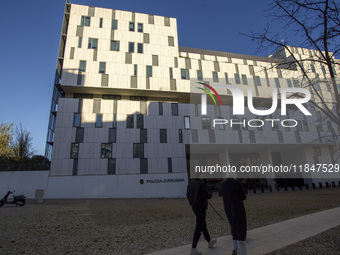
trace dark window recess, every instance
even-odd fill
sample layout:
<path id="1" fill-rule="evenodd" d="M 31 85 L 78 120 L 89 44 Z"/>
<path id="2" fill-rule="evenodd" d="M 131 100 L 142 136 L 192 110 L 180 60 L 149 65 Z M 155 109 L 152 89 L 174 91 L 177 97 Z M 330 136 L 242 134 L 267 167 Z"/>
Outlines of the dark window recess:
<path id="1" fill-rule="evenodd" d="M 71 149 L 70 158 L 75 159 L 79 158 L 78 157 L 79 151 L 79 143 L 72 143 L 71 145 Z"/>
<path id="2" fill-rule="evenodd" d="M 142 23 L 138 23 L 138 32 L 143 32 L 143 24 Z"/>
<path id="3" fill-rule="evenodd" d="M 74 159 L 73 162 L 73 174 L 72 172 L 73 175 L 77 175 L 78 169 L 78 159 Z"/>
<path id="4" fill-rule="evenodd" d="M 85 72 L 86 70 L 86 61 L 82 60 L 80 60 L 79 65 L 79 71 L 81 72 Z"/>
<path id="5" fill-rule="evenodd" d="M 172 158 L 168 158 L 168 173 L 172 173 Z"/>
<path id="6" fill-rule="evenodd" d="M 109 158 L 108 161 L 108 173 L 109 175 L 113 175 L 116 174 L 116 159 L 112 158 Z"/>
<path id="7" fill-rule="evenodd" d="M 128 52 L 129 52 L 133 53 L 134 51 L 134 42 L 129 42 Z"/>
<path id="8" fill-rule="evenodd" d="M 202 70 L 197 70 L 197 78 L 199 81 L 203 81 L 203 79 Z"/>
<path id="9" fill-rule="evenodd" d="M 189 73 L 189 69 L 181 69 L 181 79 L 190 79 Z"/>
<path id="10" fill-rule="evenodd" d="M 81 25 L 84 26 L 90 26 L 90 17 L 88 16 L 82 16 L 81 19 Z"/>
<path id="11" fill-rule="evenodd" d="M 198 130 L 196 129 L 191 129 L 191 135 L 192 143 L 198 143 Z"/>
<path id="12" fill-rule="evenodd" d="M 140 131 L 140 143 L 147 143 L 147 129 L 141 128 Z"/>
<path id="13" fill-rule="evenodd" d="M 111 158 L 112 156 L 112 144 L 110 143 L 102 143 L 101 146 L 101 158 Z"/>
<path id="14" fill-rule="evenodd" d="M 214 130 L 209 130 L 208 133 L 209 139 L 209 143 L 215 143 L 215 134 Z"/>
<path id="15" fill-rule="evenodd" d="M 116 143 L 117 131 L 117 129 L 115 128 L 110 128 L 109 131 L 109 143 Z"/>
<path id="16" fill-rule="evenodd" d="M 106 62 L 100 62 L 99 65 L 99 73 L 105 74 L 106 70 Z"/>
<path id="17" fill-rule="evenodd" d="M 148 172 L 148 159 L 145 158 L 141 158 L 140 161 L 140 173 L 143 174 L 147 174 Z"/>
<path id="18" fill-rule="evenodd" d="M 134 128 L 134 115 L 127 115 L 126 126 L 128 128 Z"/>
<path id="19" fill-rule="evenodd" d="M 133 146 L 133 157 L 136 158 L 144 158 L 144 144 L 142 143 L 134 143 Z"/>
<path id="20" fill-rule="evenodd" d="M 117 29 L 118 21 L 113 19 L 112 22 L 112 27 L 110 27 L 114 30 Z"/>
<path id="21" fill-rule="evenodd" d="M 210 117 L 203 117 L 201 118 L 202 124 L 202 129 L 206 130 L 211 129 Z"/>
<path id="22" fill-rule="evenodd" d="M 77 127 L 76 130 L 76 137 L 75 142 L 78 143 L 82 143 L 84 139 L 84 128 L 81 128 Z"/>
<path id="23" fill-rule="evenodd" d="M 149 99 L 147 97 L 139 96 L 130 96 L 130 100 L 133 101 L 146 101 Z"/>
<path id="24" fill-rule="evenodd" d="M 97 114 L 96 116 L 96 120 L 95 127 L 97 128 L 101 128 L 102 126 L 102 116 L 104 115 L 100 114 Z"/>
<path id="25" fill-rule="evenodd" d="M 117 41 L 112 40 L 110 46 L 110 50 L 113 51 L 119 51 L 119 47 L 120 43 L 121 42 Z"/>
<path id="26" fill-rule="evenodd" d="M 165 129 L 160 129 L 160 143 L 167 143 L 167 130 Z"/>
<path id="27" fill-rule="evenodd" d="M 183 133 L 182 129 L 179 129 L 178 131 L 179 139 L 179 143 L 183 143 Z"/>
<path id="28" fill-rule="evenodd" d="M 134 32 L 135 30 L 135 26 L 134 22 L 130 22 L 129 25 L 129 31 L 130 31 Z"/>
<path id="29" fill-rule="evenodd" d="M 239 74 L 234 74 L 235 78 L 235 83 L 237 84 L 241 84 L 240 79 L 240 78 Z"/>
<path id="30" fill-rule="evenodd" d="M 161 102 L 159 102 L 158 106 L 159 104 L 159 115 L 163 115 L 163 103 Z"/>
<path id="31" fill-rule="evenodd" d="M 144 115 L 137 115 L 137 128 L 144 128 Z"/>
<path id="32" fill-rule="evenodd" d="M 146 66 L 146 76 L 148 77 L 152 77 L 152 66 Z"/>
<path id="33" fill-rule="evenodd" d="M 176 103 L 172 103 L 171 106 L 172 112 L 172 116 L 178 116 L 179 115 L 178 108 L 178 104 Z"/>
<path id="34" fill-rule="evenodd" d="M 97 49 L 98 43 L 98 39 L 94 38 L 89 38 L 88 45 L 88 49 Z"/>
<path id="35" fill-rule="evenodd" d="M 143 53 L 143 44 L 142 43 L 138 43 L 137 46 L 137 53 Z"/>
<path id="36" fill-rule="evenodd" d="M 100 28 L 104 27 L 103 26 L 103 18 L 100 18 L 99 27 Z"/>

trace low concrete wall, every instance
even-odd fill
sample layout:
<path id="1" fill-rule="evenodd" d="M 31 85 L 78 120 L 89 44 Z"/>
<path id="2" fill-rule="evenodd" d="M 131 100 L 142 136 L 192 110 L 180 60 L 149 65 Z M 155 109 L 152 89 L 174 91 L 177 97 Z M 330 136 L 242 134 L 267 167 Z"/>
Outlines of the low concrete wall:
<path id="1" fill-rule="evenodd" d="M 35 198 L 35 193 L 37 189 L 44 189 L 44 199 L 58 199 L 103 198 L 149 198 L 172 197 L 185 197 L 188 180 L 186 173 L 158 174 L 136 175 L 119 175 L 63 176 L 49 176 L 50 171 L 12 171 L 10 172 L 0 172 L 0 196 L 4 195 L 8 189 L 15 190 L 15 195 L 23 194 L 28 198 Z"/>

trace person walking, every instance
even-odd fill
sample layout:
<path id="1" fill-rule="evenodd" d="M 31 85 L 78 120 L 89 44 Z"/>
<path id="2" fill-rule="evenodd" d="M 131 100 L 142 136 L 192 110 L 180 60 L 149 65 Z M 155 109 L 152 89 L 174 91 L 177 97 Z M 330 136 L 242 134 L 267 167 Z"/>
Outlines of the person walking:
<path id="1" fill-rule="evenodd" d="M 207 228 L 206 219 L 206 211 L 208 207 L 208 203 L 207 199 L 210 199 L 212 195 L 208 191 L 202 179 L 196 179 L 190 183 L 187 188 L 187 197 L 189 202 L 196 217 L 196 224 L 193 237 L 192 248 L 190 254 L 193 255 L 201 255 L 202 253 L 196 249 L 200 237 L 203 232 L 204 237 L 208 243 L 208 247 L 211 248 L 216 244 L 217 239 L 211 239 Z"/>
<path id="2" fill-rule="evenodd" d="M 233 239 L 232 246 L 233 251 L 231 255 L 247 255 L 246 245 L 245 243 L 246 239 L 247 225 L 246 213 L 243 201 L 247 198 L 241 182 L 231 177 L 229 177 L 221 183 L 221 195 L 223 199 L 224 209 L 231 227 L 231 234 Z"/>

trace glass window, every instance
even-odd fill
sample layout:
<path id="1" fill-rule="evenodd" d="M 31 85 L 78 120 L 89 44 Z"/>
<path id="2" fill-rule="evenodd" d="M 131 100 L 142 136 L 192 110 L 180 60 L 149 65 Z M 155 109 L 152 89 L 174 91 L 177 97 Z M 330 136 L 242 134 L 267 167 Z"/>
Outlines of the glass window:
<path id="1" fill-rule="evenodd" d="M 129 45 L 128 52 L 134 52 L 134 42 L 129 42 Z"/>
<path id="2" fill-rule="evenodd" d="M 163 115 L 163 103 L 161 102 L 159 102 L 159 115 Z"/>
<path id="3" fill-rule="evenodd" d="M 130 22 L 129 25 L 129 31 L 135 31 L 135 27 L 134 29 L 135 25 L 134 22 Z"/>
<path id="4" fill-rule="evenodd" d="M 88 45 L 88 49 L 97 49 L 98 39 L 93 38 L 89 38 Z"/>
<path id="5" fill-rule="evenodd" d="M 189 116 L 185 116 L 184 119 L 184 128 L 186 129 L 190 129 L 190 117 Z"/>
<path id="6" fill-rule="evenodd" d="M 202 129 L 207 130 L 211 128 L 210 119 L 210 117 L 203 117 L 201 118 L 202 124 Z"/>
<path id="7" fill-rule="evenodd" d="M 140 143 L 147 143 L 147 129 L 141 128 L 140 131 Z"/>
<path id="8" fill-rule="evenodd" d="M 138 43 L 137 46 L 138 46 L 137 49 L 138 54 L 139 53 L 143 53 L 143 44 L 142 43 Z"/>
<path id="9" fill-rule="evenodd" d="M 235 78 L 235 83 L 237 84 L 241 84 L 240 79 L 240 78 L 239 74 L 234 74 Z"/>
<path id="10" fill-rule="evenodd" d="M 323 74 L 326 74 L 326 70 L 324 66 L 322 65 L 321 67 Z"/>
<path id="11" fill-rule="evenodd" d="M 191 129 L 191 135 L 192 143 L 198 143 L 198 130 L 196 129 Z"/>
<path id="12" fill-rule="evenodd" d="M 228 75 L 229 74 L 225 73 L 225 80 L 226 84 L 229 84 L 229 80 Z"/>
<path id="13" fill-rule="evenodd" d="M 119 41 L 111 41 L 110 48 L 111 51 L 119 51 L 119 45 L 120 45 Z"/>
<path id="14" fill-rule="evenodd" d="M 113 31 L 115 29 L 117 29 L 117 22 L 118 24 L 117 20 L 112 20 L 112 27 Z"/>
<path id="15" fill-rule="evenodd" d="M 74 116 L 73 127 L 80 127 L 81 125 L 81 114 L 79 113 L 74 113 Z"/>
<path id="16" fill-rule="evenodd" d="M 84 128 L 77 127 L 76 130 L 76 137 L 75 142 L 78 143 L 82 143 L 84 139 Z"/>
<path id="17" fill-rule="evenodd" d="M 202 70 L 197 70 L 197 78 L 199 81 L 203 81 Z"/>
<path id="18" fill-rule="evenodd" d="M 167 130 L 165 129 L 160 129 L 160 143 L 167 143 Z"/>
<path id="19" fill-rule="evenodd" d="M 75 159 L 79 158 L 78 157 L 79 151 L 79 143 L 72 143 L 71 146 L 71 151 L 70 158 Z"/>
<path id="20" fill-rule="evenodd" d="M 101 146 L 101 158 L 111 158 L 112 156 L 112 144 L 110 143 L 102 143 Z"/>
<path id="21" fill-rule="evenodd" d="M 173 68 L 171 67 L 170 66 L 169 71 L 170 79 L 173 79 Z"/>
<path id="22" fill-rule="evenodd" d="M 243 74 L 240 76 L 242 77 L 242 81 L 243 85 L 247 85 L 248 84 L 247 81 L 247 76 Z"/>
<path id="23" fill-rule="evenodd" d="M 213 76 L 213 82 L 219 82 L 219 80 L 217 72 L 212 72 Z"/>
<path id="24" fill-rule="evenodd" d="M 152 66 L 146 66 L 146 76 L 148 77 L 152 77 Z"/>
<path id="25" fill-rule="evenodd" d="M 291 80 L 287 79 L 287 83 L 288 87 L 292 88 L 290 87 L 292 87 L 292 83 Z"/>
<path id="26" fill-rule="evenodd" d="M 117 129 L 115 128 L 110 128 L 109 131 L 109 142 L 112 143 L 116 143 Z"/>
<path id="27" fill-rule="evenodd" d="M 143 24 L 142 23 L 138 23 L 138 32 L 143 32 Z"/>
<path id="28" fill-rule="evenodd" d="M 294 79 L 293 81 L 294 87 L 298 87 L 296 88 L 300 87 L 299 82 L 299 81 Z"/>
<path id="29" fill-rule="evenodd" d="M 101 128 L 102 126 L 102 114 L 96 114 L 96 120 L 95 127 L 97 128 Z"/>
<path id="30" fill-rule="evenodd" d="M 82 37 L 79 37 L 78 42 L 78 48 L 81 48 L 82 46 Z"/>
<path id="31" fill-rule="evenodd" d="M 143 174 L 147 174 L 148 172 L 148 159 L 145 158 L 141 158 L 140 161 L 140 173 Z"/>
<path id="32" fill-rule="evenodd" d="M 81 19 L 81 25 L 84 26 L 90 26 L 90 17 L 88 16 L 82 16 Z"/>
<path id="33" fill-rule="evenodd" d="M 259 76 L 254 76 L 254 82 L 255 86 L 261 86 L 261 81 Z"/>
<path id="34" fill-rule="evenodd" d="M 143 128 L 144 126 L 144 115 L 140 114 L 141 115 L 137 115 L 137 128 Z"/>
<path id="35" fill-rule="evenodd" d="M 127 119 L 126 123 L 127 121 L 127 126 L 125 127 L 130 128 L 134 128 L 134 115 L 127 115 Z"/>
<path id="36" fill-rule="evenodd" d="M 168 173 L 172 173 L 172 158 L 168 158 Z"/>
<path id="37" fill-rule="evenodd" d="M 100 62 L 99 67 L 99 73 L 101 73 L 105 74 L 106 70 L 106 62 Z"/>
<path id="38" fill-rule="evenodd" d="M 85 72 L 86 68 L 86 61 L 80 60 L 79 65 L 79 71 L 81 72 Z"/>
<path id="39" fill-rule="evenodd" d="M 183 134 L 182 129 L 178 129 L 179 141 L 179 143 L 183 143 Z"/>
<path id="40" fill-rule="evenodd" d="M 171 106 L 172 112 L 172 116 L 178 116 L 178 104 L 176 103 L 172 103 Z"/>
<path id="41" fill-rule="evenodd" d="M 215 134 L 214 130 L 209 130 L 208 133 L 209 139 L 209 143 L 215 143 L 216 142 L 215 138 Z"/>
<path id="42" fill-rule="evenodd" d="M 189 69 L 181 69 L 181 79 L 190 79 L 189 74 Z"/>
<path id="43" fill-rule="evenodd" d="M 99 27 L 102 28 L 103 24 L 103 18 L 100 18 Z"/>
<path id="44" fill-rule="evenodd" d="M 276 87 L 279 88 L 280 88 L 280 82 L 278 78 L 274 78 Z"/>
<path id="45" fill-rule="evenodd" d="M 314 64 L 311 64 L 311 68 L 312 72 L 316 73 L 314 72 L 316 72 Z"/>
<path id="46" fill-rule="evenodd" d="M 133 157 L 136 158 L 144 158 L 144 144 L 142 143 L 134 143 L 133 146 Z"/>
<path id="47" fill-rule="evenodd" d="M 116 159 L 109 158 L 108 163 L 108 174 L 116 174 Z"/>

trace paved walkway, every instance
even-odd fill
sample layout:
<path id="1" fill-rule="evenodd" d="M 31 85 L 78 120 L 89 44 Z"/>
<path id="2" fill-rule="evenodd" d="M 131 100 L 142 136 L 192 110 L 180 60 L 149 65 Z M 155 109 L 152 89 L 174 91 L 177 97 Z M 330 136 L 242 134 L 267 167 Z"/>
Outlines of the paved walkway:
<path id="1" fill-rule="evenodd" d="M 340 207 L 328 210 L 303 216 L 289 220 L 269 225 L 256 229 L 248 231 L 247 236 L 247 247 L 248 255 L 262 255 L 295 243 L 325 231 L 336 226 L 340 225 Z M 202 241 L 199 243 L 197 248 L 201 251 L 203 255 L 226 255 L 231 254 L 231 235 L 218 238 L 215 248 L 209 249 L 206 241 Z M 148 254 L 149 255 L 186 255 L 190 254 L 191 244 Z"/>

